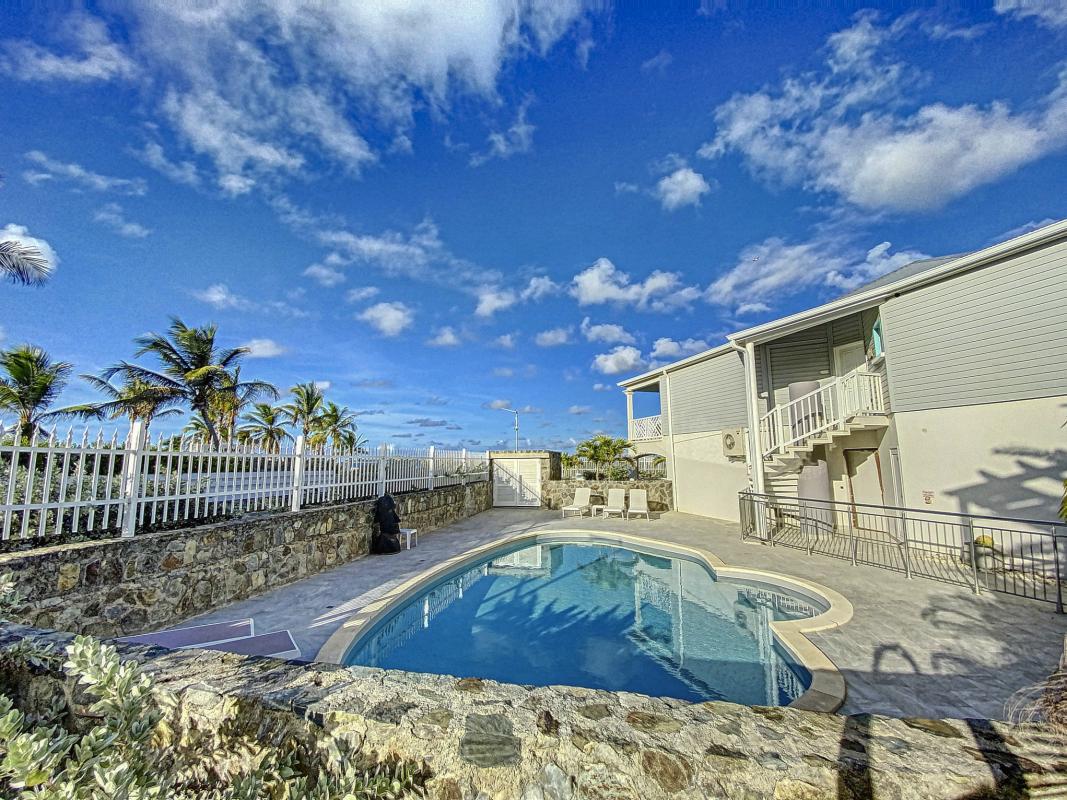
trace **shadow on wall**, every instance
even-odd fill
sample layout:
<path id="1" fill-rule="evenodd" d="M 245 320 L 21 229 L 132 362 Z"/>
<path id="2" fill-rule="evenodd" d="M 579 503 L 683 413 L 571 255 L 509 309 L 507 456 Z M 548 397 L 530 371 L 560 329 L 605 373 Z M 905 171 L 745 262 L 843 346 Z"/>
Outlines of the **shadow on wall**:
<path id="1" fill-rule="evenodd" d="M 1008 475 L 1000 475 L 984 470 L 979 470 L 980 482 L 954 489 L 948 490 L 944 493 L 956 498 L 961 513 L 980 514 L 1054 521 L 1058 519 L 1058 512 L 1063 495 L 1064 481 L 1067 477 L 1067 449 L 1047 450 L 1017 447 L 1002 447 L 992 450 L 994 455 L 1019 457 L 1014 462 L 1015 471 Z"/>

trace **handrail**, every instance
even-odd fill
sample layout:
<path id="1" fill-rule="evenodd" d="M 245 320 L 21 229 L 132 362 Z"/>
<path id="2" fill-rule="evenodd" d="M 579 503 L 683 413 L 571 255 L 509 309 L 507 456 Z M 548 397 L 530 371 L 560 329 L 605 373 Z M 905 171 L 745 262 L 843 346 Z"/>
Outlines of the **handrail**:
<path id="1" fill-rule="evenodd" d="M 880 385 L 881 377 L 864 366 L 832 380 L 809 393 L 780 406 L 775 406 L 758 420 L 762 454 L 765 458 L 781 452 L 787 447 L 801 442 L 830 429 L 840 429 L 848 418 L 865 413 L 883 413 L 885 408 Z"/>
<path id="2" fill-rule="evenodd" d="M 662 438 L 662 415 L 653 415 L 645 417 L 631 419 L 629 428 L 630 432 L 629 438 L 636 441 L 657 439 Z"/>
<path id="3" fill-rule="evenodd" d="M 992 515 L 972 514 L 968 512 L 960 512 L 944 511 L 914 507 L 900 507 L 882 504 L 870 504 L 824 498 L 795 497 L 753 492 L 749 490 L 742 490 L 739 494 L 756 498 L 772 500 L 779 502 L 793 502 L 835 504 L 845 505 L 849 507 L 874 509 L 884 511 L 895 511 L 914 514 L 948 516 L 987 520 L 1062 528 L 1067 528 L 1067 520 L 1043 520 Z"/>

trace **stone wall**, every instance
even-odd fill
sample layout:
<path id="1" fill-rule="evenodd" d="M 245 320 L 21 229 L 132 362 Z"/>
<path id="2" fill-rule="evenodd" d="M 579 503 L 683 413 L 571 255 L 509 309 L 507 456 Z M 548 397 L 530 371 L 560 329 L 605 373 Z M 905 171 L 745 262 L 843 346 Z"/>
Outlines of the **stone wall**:
<path id="1" fill-rule="evenodd" d="M 366 555 L 374 525 L 372 519 L 373 500 L 288 513 L 266 512 L 216 524 L 122 538 L 65 544 L 0 555 L 0 572 L 13 571 L 18 582 L 17 592 L 32 601 L 15 615 L 18 620 L 42 627 L 105 636 L 136 633 L 158 629 Z M 491 508 L 490 484 L 486 482 L 395 495 L 403 526 L 417 528 L 421 534 Z"/>
<path id="2" fill-rule="evenodd" d="M 157 691 L 175 701 L 169 716 L 174 747 L 218 736 L 303 745 L 314 750 L 343 739 L 370 762 L 387 758 L 425 765 L 429 800 L 649 800 L 721 798 L 752 800 L 959 800 L 963 798 L 1019 798 L 1067 784 L 1066 743 L 1046 729 L 979 720 L 900 720 L 868 715 L 849 717 L 779 708 L 749 707 L 719 702 L 693 704 L 638 695 L 559 687 L 530 688 L 478 680 L 318 664 L 308 665 L 204 651 L 176 651 L 124 646 L 122 656 L 141 662 L 153 675 Z M 57 665 L 44 669 L 25 664 L 25 652 L 0 658 L 0 686 L 24 712 L 42 712 L 58 697 L 76 698 L 79 691 Z M 0 651 L 24 640 L 64 646 L 71 637 L 0 624 Z M 86 725 L 87 706 L 71 702 L 65 725 L 75 730 Z"/>
<path id="3" fill-rule="evenodd" d="M 606 500 L 608 488 L 639 489 L 647 489 L 649 506 L 654 513 L 673 509 L 671 486 L 671 482 L 667 480 L 606 481 L 567 479 L 569 480 L 555 480 L 542 483 L 542 508 L 559 509 L 573 501 L 575 489 L 579 487 L 591 487 L 592 503 L 603 504 Z"/>

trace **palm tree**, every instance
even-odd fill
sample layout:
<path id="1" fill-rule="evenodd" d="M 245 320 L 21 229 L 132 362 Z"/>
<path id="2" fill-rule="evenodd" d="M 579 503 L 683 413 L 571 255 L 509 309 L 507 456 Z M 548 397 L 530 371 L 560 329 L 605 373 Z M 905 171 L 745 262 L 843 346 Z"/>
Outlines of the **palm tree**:
<path id="1" fill-rule="evenodd" d="M 241 369 L 239 365 L 224 377 L 220 390 L 213 399 L 212 417 L 218 427 L 227 438 L 233 438 L 236 432 L 238 420 L 244 409 L 265 394 L 277 398 L 277 391 L 273 386 L 264 382 L 240 382 L 240 373 Z"/>
<path id="2" fill-rule="evenodd" d="M 211 442 L 217 443 L 217 438 L 214 438 L 214 430 L 200 414 L 194 414 L 183 428 L 182 431 L 183 436 L 187 437 L 196 443 L 202 445 Z"/>
<path id="3" fill-rule="evenodd" d="M 267 403 L 254 403 L 254 410 L 243 415 L 241 419 L 245 424 L 238 429 L 238 436 L 246 438 L 272 452 L 277 452 L 280 448 L 281 443 L 293 437 L 284 426 L 282 421 L 283 413 L 282 409 Z"/>
<path id="4" fill-rule="evenodd" d="M 599 434 L 590 439 L 582 442 L 576 447 L 576 455 L 594 463 L 597 479 L 601 477 L 600 464 L 610 464 L 618 460 L 629 461 L 633 466 L 633 459 L 625 455 L 626 451 L 632 448 L 632 443 L 624 439 L 611 437 L 603 434 Z"/>
<path id="5" fill-rule="evenodd" d="M 27 285 L 38 285 L 45 282 L 52 274 L 54 267 L 44 256 L 38 248 L 13 240 L 0 241 L 0 275 L 16 283 Z"/>
<path id="6" fill-rule="evenodd" d="M 290 390 L 294 400 L 282 406 L 283 417 L 293 425 L 298 427 L 305 438 L 315 429 L 319 415 L 323 412 L 324 397 L 322 391 L 312 382 L 295 385 Z"/>
<path id="7" fill-rule="evenodd" d="M 232 372 L 248 350 L 242 347 L 219 349 L 216 342 L 217 326 L 213 324 L 200 327 L 190 327 L 175 316 L 166 335 L 150 333 L 135 340 L 139 347 L 136 356 L 153 353 L 162 365 L 159 371 L 125 361 L 103 373 L 106 381 L 120 372 L 127 376 L 159 384 L 176 391 L 200 418 L 213 444 L 218 445 L 219 439 L 215 415 L 219 394 L 241 392 L 256 386 L 257 392 L 277 397 L 277 391 L 272 385 L 259 381 L 242 382 L 235 380 Z"/>
<path id="8" fill-rule="evenodd" d="M 66 362 L 53 362 L 47 352 L 37 346 L 21 345 L 0 352 L 0 410 L 15 414 L 17 418 L 20 437 L 31 438 L 44 421 L 78 412 L 72 409 L 60 409 L 53 411 L 49 409 L 66 385 L 73 366 Z"/>
<path id="9" fill-rule="evenodd" d="M 350 412 L 346 406 L 339 406 L 333 402 L 326 402 L 316 419 L 309 443 L 318 446 L 330 441 L 336 449 L 341 447 L 355 449 L 364 444 L 366 440 L 358 435 L 356 423 L 356 415 Z"/>
<path id="10" fill-rule="evenodd" d="M 107 400 L 78 407 L 84 410 L 84 416 L 105 416 L 113 420 L 125 416 L 132 422 L 139 419 L 144 420 L 146 433 L 154 419 L 181 414 L 180 410 L 175 407 L 183 401 L 183 396 L 173 388 L 154 382 L 147 381 L 142 378 L 126 375 L 122 386 L 116 386 L 109 380 L 103 377 L 86 374 L 80 377 L 106 396 Z"/>

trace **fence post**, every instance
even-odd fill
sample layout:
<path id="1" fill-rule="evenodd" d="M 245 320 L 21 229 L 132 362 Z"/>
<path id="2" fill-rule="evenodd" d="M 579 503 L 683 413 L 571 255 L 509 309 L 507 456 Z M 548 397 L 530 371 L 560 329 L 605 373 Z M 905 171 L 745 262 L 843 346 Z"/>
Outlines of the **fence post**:
<path id="1" fill-rule="evenodd" d="M 965 527 L 969 550 L 972 569 L 973 585 L 975 594 L 981 594 L 979 573 L 977 563 L 977 556 L 974 529 L 974 523 L 973 518 L 967 517 L 965 521 Z"/>
<path id="2" fill-rule="evenodd" d="M 386 495 L 386 468 L 387 446 L 385 443 L 380 443 L 378 451 L 378 497 Z"/>
<path id="3" fill-rule="evenodd" d="M 1054 575 L 1056 590 L 1056 609 L 1058 613 L 1064 613 L 1064 608 L 1062 586 L 1062 581 L 1059 546 L 1058 542 L 1059 536 L 1057 529 L 1054 525 L 1052 531 L 1053 554 L 1054 560 Z"/>
<path id="4" fill-rule="evenodd" d="M 468 457 L 466 448 L 461 449 L 461 470 L 460 468 L 461 483 L 464 487 L 466 485 L 467 481 Z"/>
<path id="5" fill-rule="evenodd" d="M 133 537 L 136 530 L 142 460 L 146 438 L 146 428 L 144 420 L 140 418 L 133 420 L 127 439 L 123 460 L 123 510 L 122 537 Z"/>
<path id="6" fill-rule="evenodd" d="M 906 578 L 911 579 L 912 575 L 910 557 L 908 534 L 908 523 L 906 511 L 902 511 L 901 516 L 902 532 L 904 551 L 905 572 Z"/>
<path id="7" fill-rule="evenodd" d="M 299 434 L 296 439 L 293 456 L 293 474 L 290 510 L 294 512 L 301 510 L 303 489 L 304 485 L 305 455 L 306 440 L 304 434 Z"/>
<path id="8" fill-rule="evenodd" d="M 435 446 L 431 445 L 428 452 L 428 490 L 434 490 L 435 459 Z"/>

